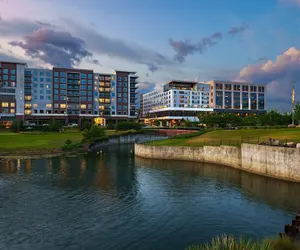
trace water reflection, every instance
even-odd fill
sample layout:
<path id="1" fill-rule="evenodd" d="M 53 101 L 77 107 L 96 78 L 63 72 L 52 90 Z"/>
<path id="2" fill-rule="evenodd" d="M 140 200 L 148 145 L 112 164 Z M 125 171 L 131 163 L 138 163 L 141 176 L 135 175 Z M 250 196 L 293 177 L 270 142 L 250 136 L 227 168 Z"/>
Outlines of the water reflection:
<path id="1" fill-rule="evenodd" d="M 299 194 L 300 190 L 299 184 L 272 179 L 247 173 L 231 168 L 209 164 L 187 162 L 152 160 L 132 156 L 132 145 L 103 148 L 101 152 L 73 157 L 58 157 L 46 159 L 11 161 L 0 162 L 0 243 L 0 249 L 20 249 L 24 250 L 47 249 L 130 249 L 183 249 L 188 245 L 205 241 L 218 234 L 224 233 L 233 234 L 243 234 L 247 236 L 260 238 L 275 235 L 282 231 L 284 224 L 289 223 L 300 206 Z"/>
<path id="2" fill-rule="evenodd" d="M 285 209 L 292 212 L 297 212 L 300 208 L 300 201 L 299 197 L 300 191 L 300 184 L 257 175 L 229 167 L 205 163 L 173 161 L 167 161 L 148 159 L 137 157 L 136 156 L 135 161 L 136 166 L 143 166 L 149 168 L 155 166 L 155 168 L 170 171 L 174 175 L 178 177 L 182 182 L 189 181 L 188 175 L 197 175 L 212 179 L 217 181 L 218 185 L 226 184 L 230 184 L 240 189 L 251 199 L 267 203 L 273 206 Z M 184 171 L 184 176 L 181 172 Z"/>

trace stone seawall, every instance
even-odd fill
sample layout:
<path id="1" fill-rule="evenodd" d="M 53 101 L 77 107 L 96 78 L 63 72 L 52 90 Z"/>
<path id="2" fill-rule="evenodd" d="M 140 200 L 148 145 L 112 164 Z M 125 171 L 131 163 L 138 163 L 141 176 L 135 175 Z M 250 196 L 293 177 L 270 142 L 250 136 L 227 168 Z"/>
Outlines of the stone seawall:
<path id="1" fill-rule="evenodd" d="M 242 144 L 242 147 L 227 146 L 213 147 L 215 146 L 193 147 L 180 147 L 158 146 L 153 146 L 141 144 L 135 144 L 135 155 L 146 158 L 172 160 L 183 160 L 201 162 L 207 162 L 229 166 L 251 172 L 276 178 L 300 182 L 300 149 L 264 146 L 247 144 Z"/>

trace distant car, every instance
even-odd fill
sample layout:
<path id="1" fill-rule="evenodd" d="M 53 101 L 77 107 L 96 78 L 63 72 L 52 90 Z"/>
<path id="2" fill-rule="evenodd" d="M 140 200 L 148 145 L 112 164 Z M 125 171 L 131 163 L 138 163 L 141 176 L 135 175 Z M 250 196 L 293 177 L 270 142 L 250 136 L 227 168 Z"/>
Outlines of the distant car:
<path id="1" fill-rule="evenodd" d="M 36 124 L 34 123 L 29 123 L 29 126 L 36 126 Z"/>
<path id="2" fill-rule="evenodd" d="M 78 125 L 79 124 L 71 123 L 73 124 L 69 124 L 68 127 L 77 127 Z"/>
<path id="3" fill-rule="evenodd" d="M 49 126 L 49 124 L 42 124 L 42 126 Z"/>

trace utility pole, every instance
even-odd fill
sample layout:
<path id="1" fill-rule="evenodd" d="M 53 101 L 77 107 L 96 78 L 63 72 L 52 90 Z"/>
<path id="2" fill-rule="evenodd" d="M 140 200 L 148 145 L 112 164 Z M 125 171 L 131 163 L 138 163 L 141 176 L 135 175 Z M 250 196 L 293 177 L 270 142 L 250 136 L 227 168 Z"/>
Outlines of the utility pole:
<path id="1" fill-rule="evenodd" d="M 295 98 L 295 94 L 294 81 L 293 81 L 292 96 L 292 125 L 294 125 L 295 121 L 294 114 L 294 110 Z"/>

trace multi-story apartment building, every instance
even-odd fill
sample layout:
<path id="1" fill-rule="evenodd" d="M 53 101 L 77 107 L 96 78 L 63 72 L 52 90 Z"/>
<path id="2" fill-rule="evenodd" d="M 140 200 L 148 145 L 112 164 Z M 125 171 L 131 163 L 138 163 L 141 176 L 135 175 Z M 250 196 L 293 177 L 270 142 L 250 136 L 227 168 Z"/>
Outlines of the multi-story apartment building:
<path id="1" fill-rule="evenodd" d="M 265 112 L 266 96 L 266 86 L 253 84 L 224 81 L 212 81 L 201 83 L 197 82 L 175 81 L 171 81 L 163 86 L 163 91 L 155 91 L 144 94 L 141 97 L 141 117 L 162 120 L 166 120 L 168 124 L 170 121 L 186 119 L 198 121 L 198 114 L 205 111 L 228 112 L 236 113 L 239 115 L 248 115 L 252 113 L 257 114 Z"/>
<path id="2" fill-rule="evenodd" d="M 108 121 L 115 123 L 119 120 L 127 120 L 136 119 L 135 108 L 135 94 L 138 76 L 133 72 L 117 71 L 110 74 L 94 73 L 93 70 L 57 68 L 51 69 L 27 68 L 26 63 L 0 62 L 0 121 L 11 121 L 14 119 L 20 119 L 29 121 L 42 123 L 47 122 L 52 119 L 56 119 L 60 120 L 64 123 L 80 123 L 82 119 L 87 119 L 104 125 Z"/>

